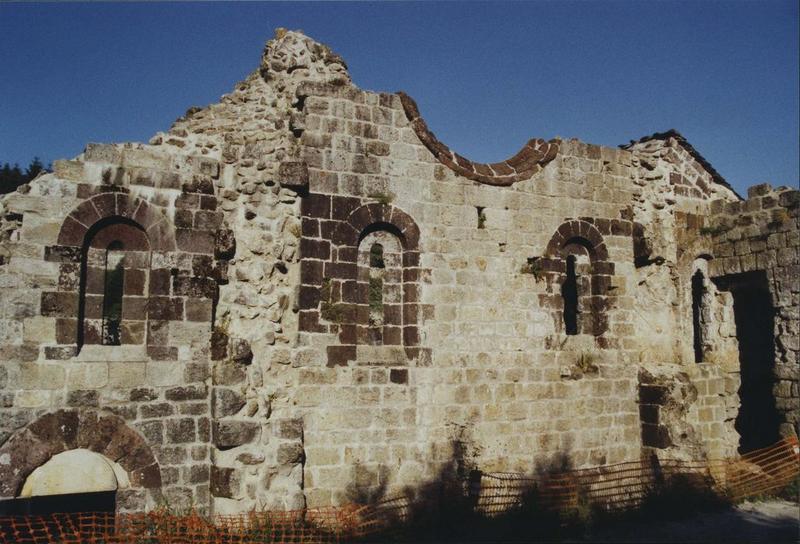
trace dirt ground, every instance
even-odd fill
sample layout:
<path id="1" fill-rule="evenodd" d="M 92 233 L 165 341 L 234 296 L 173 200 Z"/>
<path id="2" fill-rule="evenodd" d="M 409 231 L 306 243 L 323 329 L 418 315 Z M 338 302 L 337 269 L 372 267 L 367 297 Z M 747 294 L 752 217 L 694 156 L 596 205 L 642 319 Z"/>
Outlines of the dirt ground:
<path id="1" fill-rule="evenodd" d="M 800 506 L 796 503 L 783 500 L 771 500 L 760 502 L 745 502 L 730 509 L 702 514 L 691 518 L 674 521 L 652 522 L 626 522 L 597 530 L 580 542 L 726 542 L 768 542 L 772 543 L 793 542 L 800 542 Z"/>

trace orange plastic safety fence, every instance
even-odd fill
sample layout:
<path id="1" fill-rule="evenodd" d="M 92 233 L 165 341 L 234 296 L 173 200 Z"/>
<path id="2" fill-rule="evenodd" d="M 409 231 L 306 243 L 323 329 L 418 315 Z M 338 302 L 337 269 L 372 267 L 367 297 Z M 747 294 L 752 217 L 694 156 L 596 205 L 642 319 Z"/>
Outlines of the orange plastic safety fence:
<path id="1" fill-rule="evenodd" d="M 483 474 L 478 490 L 477 509 L 487 515 L 499 514 L 532 501 L 543 508 L 562 511 L 576 508 L 581 502 L 611 510 L 622 510 L 637 506 L 649 493 L 679 476 L 693 483 L 699 488 L 705 486 L 734 500 L 759 494 L 785 486 L 800 475 L 800 449 L 797 437 L 788 437 L 767 448 L 751 452 L 734 459 L 710 461 L 644 460 L 537 476 L 506 473 Z"/>
<path id="2" fill-rule="evenodd" d="M 180 516 L 158 511 L 142 514 L 85 513 L 71 514 L 55 514 L 44 516 L 17 516 L 0 518 L 0 542 L 28 544 L 40 543 L 139 544 L 233 544 L 268 543 L 317 544 L 337 543 L 360 535 L 356 514 L 359 508 L 352 507 L 280 512 L 253 512 L 240 515 L 208 517 L 194 514 Z"/>
<path id="3" fill-rule="evenodd" d="M 141 514 L 86 513 L 37 516 L 0 516 L 0 544 L 48 544 L 52 543 L 125 544 L 247 544 L 253 543 L 332 544 L 375 535 L 388 528 L 408 521 L 415 503 L 412 497 L 397 495 L 373 505 L 323 508 L 284 512 L 253 512 L 237 515 L 207 517 L 196 514 L 179 516 L 160 511 Z M 789 437 L 770 447 L 729 460 L 691 462 L 672 460 L 637 461 L 592 468 L 531 476 L 509 473 L 483 474 L 464 491 L 476 512 L 489 516 L 500 514 L 524 505 L 562 511 L 576 508 L 581 502 L 616 511 L 637 506 L 654 488 L 678 476 L 736 499 L 759 494 L 785 486 L 800 475 L 800 448 L 796 437 Z"/>

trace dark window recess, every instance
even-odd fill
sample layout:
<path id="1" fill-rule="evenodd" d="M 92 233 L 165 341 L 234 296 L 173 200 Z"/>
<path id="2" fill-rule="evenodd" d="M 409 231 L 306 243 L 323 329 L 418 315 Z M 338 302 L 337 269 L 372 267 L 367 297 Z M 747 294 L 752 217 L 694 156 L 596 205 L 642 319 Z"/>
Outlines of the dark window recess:
<path id="1" fill-rule="evenodd" d="M 370 268 L 385 268 L 384 257 L 384 249 L 381 243 L 374 243 L 370 249 L 369 262 Z"/>
<path id="2" fill-rule="evenodd" d="M 566 261 L 566 278 L 562 286 L 562 295 L 564 306 L 563 317 L 566 335 L 576 335 L 578 332 L 578 286 L 576 270 L 576 257 L 573 255 L 569 255 Z"/>
<path id="3" fill-rule="evenodd" d="M 106 257 L 106 263 L 103 306 L 103 345 L 121 345 L 120 333 L 122 318 L 122 309 L 124 286 L 124 256 L 122 244 L 118 242 L 113 242 L 109 245 Z"/>
<path id="4" fill-rule="evenodd" d="M 67 536 L 65 530 L 69 527 L 69 536 L 78 538 L 70 542 L 98 542 L 101 537 L 99 526 L 113 524 L 116 506 L 116 491 L 39 496 L 12 499 L 0 501 L 0 517 L 7 516 L 0 524 L 0 542 L 33 542 L 56 541 L 59 535 Z M 91 512 L 95 516 L 96 524 L 81 524 L 77 514 Z M 53 514 L 59 515 L 43 519 L 42 524 L 30 523 L 30 516 L 49 516 Z M 45 535 L 53 535 L 49 541 Z"/>
<path id="5" fill-rule="evenodd" d="M 692 301 L 693 344 L 695 362 L 699 363 L 703 362 L 703 340 L 702 321 L 703 297 L 705 293 L 704 278 L 702 272 L 698 270 L 692 277 L 691 283 Z"/>
<path id="6" fill-rule="evenodd" d="M 780 426 L 785 417 L 778 410 L 773 389 L 776 381 L 775 368 L 775 309 L 773 305 L 766 273 L 759 271 L 724 276 L 712 279 L 721 290 L 730 291 L 733 296 L 733 306 L 737 341 L 738 339 L 741 386 L 739 390 L 740 406 L 735 422 L 735 428 L 740 435 L 739 454 L 770 446 L 780 438 Z"/>
<path id="7" fill-rule="evenodd" d="M 767 285 L 766 277 L 761 276 L 759 284 L 752 284 L 733 290 L 734 304 L 734 313 L 739 350 L 741 385 L 739 391 L 741 406 L 734 426 L 740 434 L 740 454 L 771 445 L 780 438 L 779 433 L 780 417 L 777 411 L 773 389 L 775 382 L 774 372 L 775 354 L 774 333 L 775 315 Z"/>
<path id="8" fill-rule="evenodd" d="M 485 207 L 480 206 L 476 206 L 477 216 L 477 229 L 485 229 L 486 217 L 484 211 Z"/>
<path id="9" fill-rule="evenodd" d="M 12 499 L 0 501 L 0 515 L 5 516 L 40 515 L 46 515 L 54 513 L 107 512 L 114 513 L 116 506 L 116 491 L 96 492 L 38 496 Z"/>

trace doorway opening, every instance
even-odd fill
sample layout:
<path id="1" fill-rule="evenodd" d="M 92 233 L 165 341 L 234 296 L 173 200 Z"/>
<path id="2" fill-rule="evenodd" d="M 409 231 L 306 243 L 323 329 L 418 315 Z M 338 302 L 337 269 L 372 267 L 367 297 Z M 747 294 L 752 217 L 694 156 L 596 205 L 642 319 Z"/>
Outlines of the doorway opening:
<path id="1" fill-rule="evenodd" d="M 738 340 L 741 384 L 739 389 L 740 407 L 734 426 L 740 435 L 739 453 L 743 453 L 771 445 L 780 438 L 779 430 L 780 420 L 773 392 L 775 381 L 774 367 L 775 363 L 775 342 L 774 337 L 775 311 L 770 295 L 766 273 L 759 271 L 722 277 L 716 282 L 720 287 L 731 292 L 733 296 L 736 334 Z"/>

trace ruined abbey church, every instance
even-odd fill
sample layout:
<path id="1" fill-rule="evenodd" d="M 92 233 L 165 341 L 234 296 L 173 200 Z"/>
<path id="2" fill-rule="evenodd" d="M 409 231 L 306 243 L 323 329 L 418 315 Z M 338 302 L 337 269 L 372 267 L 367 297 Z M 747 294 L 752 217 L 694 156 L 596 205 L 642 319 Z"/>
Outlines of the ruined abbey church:
<path id="1" fill-rule="evenodd" d="M 88 144 L 83 153 L 0 200 L 0 498 L 3 502 L 59 493 L 111 492 L 117 511 L 139 511 L 163 505 L 215 513 L 337 505 L 423 485 L 448 465 L 465 470 L 531 472 L 536 465 L 560 455 L 577 469 L 650 457 L 701 460 L 735 456 L 798 432 L 800 191 L 762 184 L 740 197 L 678 131 L 661 132 L 613 149 L 572 140 L 531 140 L 505 161 L 483 165 L 458 154 L 432 134 L 411 96 L 363 91 L 352 84 L 343 58 L 298 32 L 279 31 L 266 45 L 258 68 L 216 104 L 191 110 L 148 143 Z"/>

